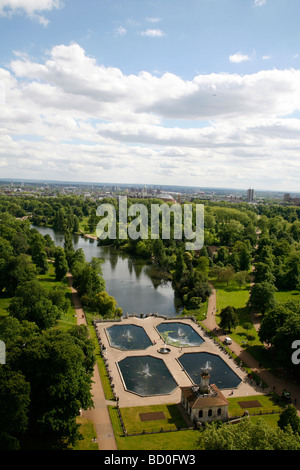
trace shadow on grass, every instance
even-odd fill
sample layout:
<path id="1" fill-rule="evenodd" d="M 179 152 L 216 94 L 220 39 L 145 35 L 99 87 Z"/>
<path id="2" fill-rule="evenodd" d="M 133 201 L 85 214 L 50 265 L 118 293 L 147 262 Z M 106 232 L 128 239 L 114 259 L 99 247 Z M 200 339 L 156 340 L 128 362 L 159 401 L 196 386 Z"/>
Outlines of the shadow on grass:
<path id="1" fill-rule="evenodd" d="M 186 427 L 186 423 L 178 408 L 177 404 L 172 404 L 174 405 L 168 405 L 166 406 L 170 415 L 170 418 L 168 419 L 168 423 L 173 424 L 175 425 L 177 429 L 180 429 Z"/>
<path id="2" fill-rule="evenodd" d="M 263 345 L 251 345 L 247 344 L 244 350 L 260 363 L 262 363 L 264 368 L 270 370 L 274 369 L 274 362 L 268 351 L 265 349 Z"/>

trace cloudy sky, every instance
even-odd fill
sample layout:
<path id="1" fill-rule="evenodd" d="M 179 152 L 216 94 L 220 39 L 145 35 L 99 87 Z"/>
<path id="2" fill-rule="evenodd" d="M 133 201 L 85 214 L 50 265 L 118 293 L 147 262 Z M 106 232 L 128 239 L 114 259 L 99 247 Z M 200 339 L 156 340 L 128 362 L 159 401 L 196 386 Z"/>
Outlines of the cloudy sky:
<path id="1" fill-rule="evenodd" d="M 300 0 L 0 0 L 0 177 L 96 182 L 186 185 L 202 187 L 254 188 L 298 192 L 300 188 Z"/>

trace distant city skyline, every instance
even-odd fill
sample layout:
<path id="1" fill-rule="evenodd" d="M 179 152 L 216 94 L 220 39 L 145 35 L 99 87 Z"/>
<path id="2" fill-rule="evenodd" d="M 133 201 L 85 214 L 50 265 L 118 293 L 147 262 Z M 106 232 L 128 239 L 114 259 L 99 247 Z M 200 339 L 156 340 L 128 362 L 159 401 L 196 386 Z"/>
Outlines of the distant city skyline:
<path id="1" fill-rule="evenodd" d="M 83 182 L 98 181 L 137 184 L 227 188 L 263 191 L 297 192 L 300 187 L 299 157 L 300 153 L 300 0 L 156 0 L 114 0 L 106 1 L 86 0 L 0 0 L 0 178 L 15 178 Z"/>

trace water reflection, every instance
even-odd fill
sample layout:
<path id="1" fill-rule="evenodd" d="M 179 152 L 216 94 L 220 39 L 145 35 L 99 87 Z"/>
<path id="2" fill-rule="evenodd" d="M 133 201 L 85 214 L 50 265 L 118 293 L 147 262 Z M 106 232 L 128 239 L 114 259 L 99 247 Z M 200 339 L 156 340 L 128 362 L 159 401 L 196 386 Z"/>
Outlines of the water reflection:
<path id="1" fill-rule="evenodd" d="M 122 308 L 124 313 L 137 314 L 157 313 L 170 316 L 176 316 L 180 305 L 178 299 L 175 298 L 173 289 L 170 282 L 160 282 L 156 279 L 150 276 L 150 273 L 144 260 L 136 259 L 121 253 L 110 247 L 99 247 L 95 240 L 76 235 L 73 235 L 73 243 L 75 250 L 82 248 L 86 260 L 90 261 L 93 257 L 102 258 L 104 261 L 102 265 L 103 276 L 105 280 L 107 292 L 117 300 L 118 305 Z M 43 235 L 49 234 L 57 246 L 63 246 L 64 240 L 64 233 L 55 231 L 53 229 L 44 227 L 34 227 Z"/>

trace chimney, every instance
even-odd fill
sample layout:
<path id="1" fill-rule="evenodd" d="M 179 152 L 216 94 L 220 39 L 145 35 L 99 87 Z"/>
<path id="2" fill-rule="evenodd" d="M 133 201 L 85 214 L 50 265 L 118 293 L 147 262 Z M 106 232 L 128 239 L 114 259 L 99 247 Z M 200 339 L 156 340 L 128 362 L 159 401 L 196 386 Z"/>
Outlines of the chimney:
<path id="1" fill-rule="evenodd" d="M 207 371 L 203 371 L 201 374 L 201 383 L 199 388 L 200 388 L 201 393 L 205 394 L 209 393 L 209 382 L 210 376 L 208 372 Z"/>

